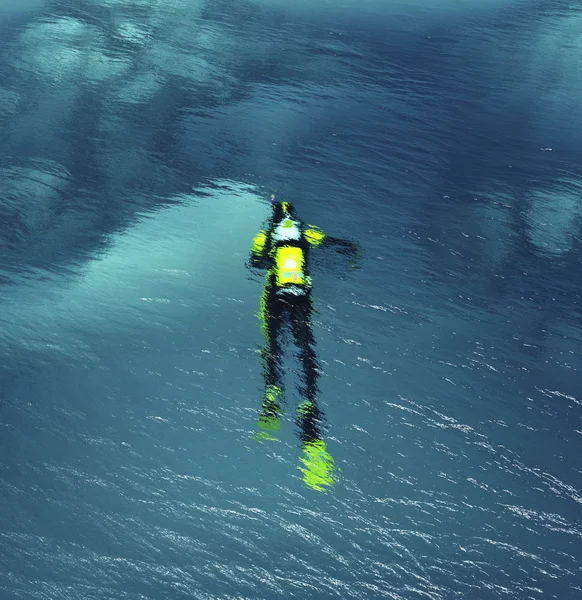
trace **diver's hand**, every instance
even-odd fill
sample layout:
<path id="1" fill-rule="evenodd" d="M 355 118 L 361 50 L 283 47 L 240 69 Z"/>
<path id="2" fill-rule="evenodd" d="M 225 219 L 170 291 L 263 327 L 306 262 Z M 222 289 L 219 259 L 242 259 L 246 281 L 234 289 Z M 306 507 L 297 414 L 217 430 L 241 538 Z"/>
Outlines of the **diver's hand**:
<path id="1" fill-rule="evenodd" d="M 353 269 L 360 269 L 365 255 L 364 251 L 360 244 L 356 243 L 352 243 L 352 246 L 348 255 L 348 268 Z"/>
<path id="2" fill-rule="evenodd" d="M 363 248 L 358 243 L 342 239 L 329 236 L 326 236 L 325 241 L 329 246 L 333 246 L 338 253 L 346 256 L 348 267 L 354 269 L 361 268 L 361 264 L 363 260 L 364 254 Z"/>

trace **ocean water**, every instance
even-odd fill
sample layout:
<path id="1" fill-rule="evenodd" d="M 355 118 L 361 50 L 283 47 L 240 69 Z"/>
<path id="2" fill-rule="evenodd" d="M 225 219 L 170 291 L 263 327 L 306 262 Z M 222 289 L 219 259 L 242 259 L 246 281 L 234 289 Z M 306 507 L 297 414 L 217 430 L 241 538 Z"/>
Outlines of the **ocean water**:
<path id="1" fill-rule="evenodd" d="M 547 0 L 360 2 L 257 0 L 2 0 L 0 27 L 0 600 L 218 599 L 567 600 L 582 598 L 582 298 L 582 112 L 582 9 L 575 3 Z M 351 269 L 343 256 L 324 248 L 313 249 L 313 321 L 324 441 L 335 462 L 334 483 L 319 491 L 306 486 L 300 470 L 301 443 L 295 421 L 301 372 L 290 335 L 283 339 L 287 393 L 278 440 L 258 441 L 254 436 L 263 390 L 258 313 L 264 278 L 246 265 L 252 239 L 270 213 L 269 194 L 291 201 L 302 219 L 363 248 L 359 268 Z"/>

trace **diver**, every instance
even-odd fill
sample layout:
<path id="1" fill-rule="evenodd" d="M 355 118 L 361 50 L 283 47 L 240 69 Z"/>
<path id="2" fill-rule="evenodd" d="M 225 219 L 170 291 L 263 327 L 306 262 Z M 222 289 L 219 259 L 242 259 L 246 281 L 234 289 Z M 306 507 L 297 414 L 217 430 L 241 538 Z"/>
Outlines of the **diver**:
<path id="1" fill-rule="evenodd" d="M 320 426 L 323 416 L 317 404 L 318 386 L 318 367 L 311 324 L 312 311 L 311 282 L 308 265 L 309 252 L 312 247 L 333 246 L 338 252 L 358 259 L 361 253 L 358 245 L 352 242 L 328 236 L 315 226 L 306 224 L 298 219 L 290 203 L 277 200 L 271 195 L 272 214 L 265 227 L 253 239 L 250 262 L 251 266 L 266 270 L 265 285 L 260 304 L 259 318 L 266 345 L 261 350 L 262 367 L 265 386 L 260 415 L 257 422 L 258 430 L 253 437 L 261 441 L 275 439 L 280 426 L 280 418 L 282 413 L 283 381 L 282 350 L 280 343 L 281 328 L 288 316 L 302 369 L 300 392 L 302 400 L 297 409 L 297 423 L 299 427 L 303 455 L 300 459 L 302 466 L 298 467 L 307 486 L 320 491 L 333 483 L 334 462 L 321 435 Z M 349 266 L 357 268 L 357 263 L 352 259 Z"/>

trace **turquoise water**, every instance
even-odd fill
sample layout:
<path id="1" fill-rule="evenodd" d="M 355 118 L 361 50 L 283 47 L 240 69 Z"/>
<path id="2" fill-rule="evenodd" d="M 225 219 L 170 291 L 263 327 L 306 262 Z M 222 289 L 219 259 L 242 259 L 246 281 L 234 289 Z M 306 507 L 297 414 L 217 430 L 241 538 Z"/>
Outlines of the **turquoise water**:
<path id="1" fill-rule="evenodd" d="M 189 2 L 182 0 L 41 0 L 11 5 L 1 11 L 0 120 L 2 124 L 0 238 L 0 599 L 328 599 L 582 599 L 581 350 L 581 119 L 579 111 L 582 12 L 558 2 L 381 3 Z M 259 352 L 262 341 L 257 315 L 264 279 L 246 266 L 251 240 L 269 214 L 269 194 L 293 201 L 300 217 L 334 236 L 359 242 L 365 253 L 359 269 L 350 269 L 341 254 L 313 249 L 314 321 L 324 438 L 337 466 L 335 484 L 322 493 L 306 487 L 298 470 L 301 445 L 294 422 L 301 371 L 289 336 L 285 345 L 286 409 L 278 441 L 253 440 L 264 385 Z"/>

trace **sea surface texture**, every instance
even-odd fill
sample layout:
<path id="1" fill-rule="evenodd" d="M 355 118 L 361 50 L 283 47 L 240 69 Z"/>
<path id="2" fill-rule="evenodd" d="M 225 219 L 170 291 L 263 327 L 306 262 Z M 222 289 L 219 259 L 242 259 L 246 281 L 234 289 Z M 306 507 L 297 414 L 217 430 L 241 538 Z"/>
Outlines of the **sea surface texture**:
<path id="1" fill-rule="evenodd" d="M 552 0 L 4 0 L 0 3 L 0 600 L 582 600 L 582 8 L 579 3 Z M 299 217 L 329 235 L 359 244 L 357 257 L 321 246 L 311 249 L 313 335 L 325 473 L 315 487 L 305 476 L 304 447 L 297 421 L 305 375 L 290 319 L 283 322 L 279 363 L 286 379 L 279 430 L 257 436 L 265 393 L 265 345 L 259 317 L 265 274 L 248 264 L 253 237 L 271 213 L 270 194 L 293 204 Z"/>

